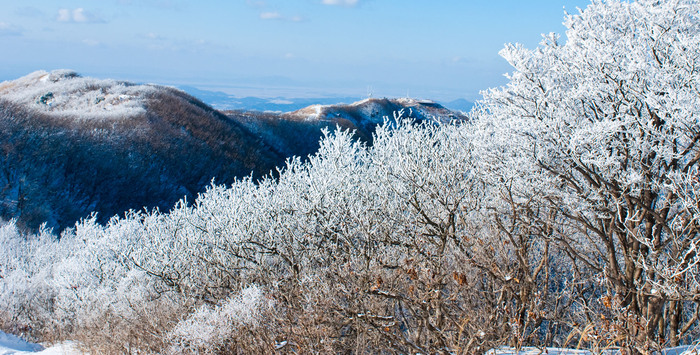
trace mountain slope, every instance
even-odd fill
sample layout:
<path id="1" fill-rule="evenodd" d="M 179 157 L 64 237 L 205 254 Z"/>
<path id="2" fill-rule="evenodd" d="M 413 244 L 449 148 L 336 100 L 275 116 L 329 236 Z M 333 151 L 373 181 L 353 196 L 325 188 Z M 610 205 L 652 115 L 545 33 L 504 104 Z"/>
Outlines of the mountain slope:
<path id="1" fill-rule="evenodd" d="M 466 116 L 460 113 L 451 111 L 436 103 L 429 100 L 372 98 L 349 104 L 321 105 L 312 105 L 296 111 L 284 113 L 278 113 L 247 111 L 224 111 L 228 116 L 242 124 L 259 137 L 267 142 L 277 150 L 288 156 L 296 155 L 304 157 L 315 152 L 318 148 L 323 129 L 333 130 L 337 127 L 355 132 L 355 137 L 371 144 L 373 134 L 377 126 L 383 124 L 385 120 L 393 120 L 395 114 L 401 113 L 403 118 L 410 118 L 418 122 L 424 121 L 446 123 L 455 120 L 465 120 Z"/>
<path id="2" fill-rule="evenodd" d="M 48 227 L 61 230 L 96 211 L 101 222 L 130 209 L 157 208 L 168 210 L 184 196 L 190 202 L 214 180 L 221 185 L 246 176 L 260 177 L 273 171 L 291 156 L 306 156 L 317 151 L 323 128 L 332 130 L 337 127 L 354 130 L 357 138 L 370 143 L 375 127 L 399 110 L 418 121 L 432 120 L 441 121 L 465 118 L 432 102 L 406 99 L 368 99 L 348 105 L 316 105 L 284 114 L 239 111 L 219 112 L 180 90 L 154 85 L 137 85 L 121 81 L 84 78 L 71 71 L 61 70 L 50 72 L 36 72 L 17 80 L 0 83 L 0 219 L 17 218 L 20 226 L 34 229 L 46 221 Z"/>
<path id="3" fill-rule="evenodd" d="M 184 195 L 191 201 L 215 178 L 218 183 L 231 183 L 234 178 L 248 175 L 263 176 L 286 158 L 252 135 L 243 126 L 178 90 L 150 85 L 135 85 L 121 82 L 83 78 L 72 72 L 61 71 L 49 73 L 38 72 L 12 82 L 0 84 L 0 216 L 4 218 L 18 218 L 22 225 L 33 228 L 46 221 L 49 227 L 63 228 L 96 210 L 103 221 L 126 210 L 145 207 L 169 209 Z"/>

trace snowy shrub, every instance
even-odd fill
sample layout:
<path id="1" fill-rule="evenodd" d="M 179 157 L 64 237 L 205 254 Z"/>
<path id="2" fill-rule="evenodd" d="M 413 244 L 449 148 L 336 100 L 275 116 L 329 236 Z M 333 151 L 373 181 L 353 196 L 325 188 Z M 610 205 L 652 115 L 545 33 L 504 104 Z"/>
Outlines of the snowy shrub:
<path id="1" fill-rule="evenodd" d="M 37 336 L 51 337 L 57 334 L 49 334 L 53 321 L 53 307 L 52 303 L 56 290 L 44 281 L 51 277 L 53 268 L 57 261 L 58 248 L 56 237 L 43 228 L 36 234 L 26 234 L 20 231 L 14 221 L 0 223 L 0 325 L 7 331 L 32 337 Z"/>
<path id="2" fill-rule="evenodd" d="M 170 335 L 179 351 L 190 351 L 212 353 L 222 350 L 223 346 L 235 336 L 236 331 L 242 328 L 255 328 L 265 313 L 269 311 L 273 305 L 271 300 L 267 299 L 259 287 L 253 285 L 243 289 L 239 293 L 224 300 L 221 305 L 212 307 L 207 305 L 201 306 L 187 318 L 179 322 L 171 331 Z"/>
<path id="3" fill-rule="evenodd" d="M 372 147 L 353 140 L 351 132 L 324 133 L 318 152 L 304 161 L 293 157 L 274 177 L 240 179 L 227 186 L 212 186 L 190 205 L 183 200 L 170 211 L 130 212 L 103 225 L 90 217 L 55 240 L 44 235 L 35 246 L 10 223 L 0 231 L 7 258 L 1 260 L 2 296 L 10 315 L 39 314 L 69 334 L 91 334 L 83 340 L 102 352 L 257 352 L 338 353 L 352 350 L 367 353 L 480 353 L 503 346 L 514 351 L 526 346 L 586 347 L 594 351 L 621 349 L 632 354 L 653 352 L 664 346 L 687 343 L 698 334 L 699 304 L 698 155 L 700 98 L 697 94 L 700 42 L 697 2 L 688 0 L 645 1 L 595 1 L 578 15 L 567 16 L 567 43 L 548 35 L 536 51 L 510 45 L 502 52 L 515 68 L 507 86 L 486 92 L 469 122 L 454 124 L 417 124 L 398 116 L 376 129 Z M 43 324 L 28 316 L 23 321 L 39 327 Z"/>
<path id="4" fill-rule="evenodd" d="M 700 235 L 689 206 L 697 203 L 697 195 L 685 194 L 693 201 L 687 201 L 671 187 L 684 184 L 676 179 L 697 170 L 700 133 L 698 84 L 700 37 L 700 4 L 684 0 L 662 1 L 641 0 L 636 2 L 616 1 L 595 1 L 579 14 L 566 16 L 567 42 L 562 44 L 554 34 L 546 36 L 538 49 L 528 50 L 518 45 L 509 45 L 501 53 L 515 68 L 506 87 L 489 90 L 473 115 L 484 134 L 482 157 L 491 170 L 498 171 L 502 181 L 509 184 L 515 197 L 539 202 L 544 209 L 528 218 L 549 228 L 548 239 L 573 259 L 571 265 L 584 265 L 596 274 L 601 287 L 596 301 L 585 306 L 603 314 L 601 322 L 595 322 L 596 332 L 609 334 L 607 339 L 617 344 L 629 344 L 630 351 L 646 351 L 668 341 L 674 346 L 697 328 L 699 307 L 693 272 L 698 256 L 694 249 Z"/>

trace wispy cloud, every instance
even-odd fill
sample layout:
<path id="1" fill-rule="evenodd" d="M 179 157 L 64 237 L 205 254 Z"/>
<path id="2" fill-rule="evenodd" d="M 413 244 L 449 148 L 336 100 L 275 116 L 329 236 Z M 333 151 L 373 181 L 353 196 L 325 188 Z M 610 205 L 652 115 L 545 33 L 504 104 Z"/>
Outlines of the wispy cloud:
<path id="1" fill-rule="evenodd" d="M 448 60 L 449 63 L 454 64 L 468 64 L 473 62 L 473 58 L 469 58 L 460 56 L 454 56 Z"/>
<path id="2" fill-rule="evenodd" d="M 22 34 L 22 30 L 18 27 L 14 25 L 8 23 L 2 22 L 0 22 L 0 36 L 19 36 Z"/>
<path id="3" fill-rule="evenodd" d="M 72 9 L 59 9 L 56 19 L 60 22 L 88 23 L 104 23 L 105 21 L 98 16 L 81 8 Z"/>
<path id="4" fill-rule="evenodd" d="M 147 33 L 141 33 L 136 35 L 135 37 L 146 41 L 147 47 L 151 50 L 161 51 L 164 50 L 179 50 L 179 45 L 175 43 L 175 41 L 160 34 L 153 32 L 149 32 Z"/>
<path id="5" fill-rule="evenodd" d="M 260 14 L 260 19 L 267 20 L 279 20 L 283 19 L 283 17 L 280 13 L 276 12 L 263 12 L 261 13 Z"/>
<path id="6" fill-rule="evenodd" d="M 166 39 L 162 36 L 158 34 L 153 32 L 148 32 L 150 33 L 143 34 L 141 37 L 151 40 L 163 40 Z"/>
<path id="7" fill-rule="evenodd" d="M 325 5 L 342 6 L 349 7 L 353 7 L 358 5 L 359 1 L 360 0 L 322 0 L 321 3 Z"/>
<path id="8" fill-rule="evenodd" d="M 267 6 L 267 4 L 265 1 L 257 0 L 246 0 L 247 5 L 252 7 L 255 8 L 263 8 Z"/>
<path id="9" fill-rule="evenodd" d="M 196 52 L 209 52 L 226 50 L 227 47 L 216 44 L 204 39 L 184 39 L 172 38 L 153 32 L 143 33 L 135 35 L 135 38 L 145 40 L 146 45 L 149 50 L 158 51 L 181 52 L 195 53 Z"/>
<path id="10" fill-rule="evenodd" d="M 27 17 L 38 17 L 43 15 L 43 12 L 39 9 L 35 7 L 29 6 L 25 6 L 27 7 L 23 7 L 16 9 L 15 13 L 20 16 Z"/>
<path id="11" fill-rule="evenodd" d="M 126 5 L 133 6 L 131 5 L 139 6 L 143 5 L 153 7 L 170 10 L 178 10 L 182 9 L 183 2 L 179 0 L 116 0 L 117 5 Z"/>
<path id="12" fill-rule="evenodd" d="M 283 21 L 300 22 L 304 21 L 304 18 L 300 16 L 293 16 L 289 17 L 283 15 L 278 12 L 264 12 L 260 13 L 259 18 L 263 20 L 279 20 Z"/>
<path id="13" fill-rule="evenodd" d="M 101 42 L 97 40 L 91 39 L 85 39 L 82 41 L 85 45 L 89 46 L 93 46 L 92 47 L 101 45 Z"/>

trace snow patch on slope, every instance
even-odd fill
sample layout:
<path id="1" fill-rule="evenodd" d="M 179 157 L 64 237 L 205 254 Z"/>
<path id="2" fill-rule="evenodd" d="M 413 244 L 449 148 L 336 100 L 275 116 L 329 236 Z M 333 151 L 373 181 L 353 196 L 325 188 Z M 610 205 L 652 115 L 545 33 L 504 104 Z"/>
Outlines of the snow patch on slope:
<path id="1" fill-rule="evenodd" d="M 35 352 L 40 351 L 44 349 L 41 345 L 27 342 L 20 338 L 16 336 L 9 334 L 0 331 L 0 354 L 14 354 L 24 352 Z"/>
<path id="2" fill-rule="evenodd" d="M 547 348 L 543 349 L 530 347 L 517 351 L 511 348 L 502 347 L 502 348 L 493 349 L 486 352 L 486 355 L 538 355 L 542 354 L 553 355 L 592 355 L 595 353 L 585 350 L 579 350 L 559 348 Z M 700 355 L 700 344 L 696 345 L 689 345 L 670 348 L 662 350 L 661 355 Z M 606 355 L 621 355 L 622 353 L 618 350 L 604 350 L 599 354 Z"/>
<path id="3" fill-rule="evenodd" d="M 344 118 L 354 120 L 361 118 L 363 122 L 370 122 L 375 124 L 379 124 L 383 123 L 385 117 L 391 119 L 395 113 L 394 111 L 403 111 L 403 117 L 417 117 L 427 119 L 435 119 L 439 121 L 448 121 L 456 116 L 449 110 L 430 100 L 422 100 L 406 98 L 390 99 L 385 99 L 368 98 L 349 104 L 321 105 L 312 105 L 302 109 L 285 114 L 287 117 L 301 119 L 309 121 L 324 119 Z"/>
<path id="4" fill-rule="evenodd" d="M 51 355 L 77 355 L 82 354 L 71 341 L 55 345 L 45 349 L 42 345 L 28 342 L 16 336 L 0 331 L 0 355 L 19 355 L 28 354 Z"/>
<path id="5" fill-rule="evenodd" d="M 55 116 L 71 116 L 78 119 L 87 118 L 112 118 L 129 117 L 145 113 L 145 101 L 148 95 L 156 91 L 157 87 L 150 85 L 135 85 L 115 80 L 103 79 L 85 78 L 70 70 L 56 70 L 51 72 L 37 71 L 18 79 L 0 83 L 0 98 L 21 105 L 30 110 Z"/>

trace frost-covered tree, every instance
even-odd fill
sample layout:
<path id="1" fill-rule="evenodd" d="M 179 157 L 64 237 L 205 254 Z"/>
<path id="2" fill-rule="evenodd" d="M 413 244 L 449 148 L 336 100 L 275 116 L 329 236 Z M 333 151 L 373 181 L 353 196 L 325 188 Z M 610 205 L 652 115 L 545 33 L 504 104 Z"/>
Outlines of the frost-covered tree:
<path id="1" fill-rule="evenodd" d="M 697 173 L 700 156 L 700 101 L 698 80 L 700 72 L 700 3 L 690 0 L 653 1 L 647 0 L 632 2 L 610 0 L 594 2 L 578 14 L 566 16 L 567 40 L 562 45 L 556 35 L 547 35 L 538 49 L 528 50 L 518 45 L 507 46 L 501 53 L 515 69 L 507 86 L 488 91 L 474 116 L 484 133 L 484 161 L 500 174 L 501 179 L 493 183 L 510 183 L 519 198 L 545 200 L 551 207 L 536 217 L 549 224 L 551 239 L 580 265 L 603 276 L 602 302 L 615 309 L 614 322 L 623 328 L 620 332 L 629 343 L 651 341 L 678 343 L 697 323 L 699 290 L 696 283 L 698 224 L 692 208 L 699 201 L 687 182 Z"/>
<path id="2" fill-rule="evenodd" d="M 0 221 L 0 298 L 2 305 L 0 309 L 0 325 L 4 326 L 6 331 L 13 331 L 19 333 L 26 333 L 34 327 L 38 328 L 51 325 L 52 311 L 52 300 L 55 294 L 55 289 L 44 281 L 51 277 L 51 271 L 56 261 L 53 256 L 57 254 L 57 248 L 56 237 L 43 227 L 37 234 L 27 235 L 21 232 L 14 221 L 5 222 Z"/>
<path id="3" fill-rule="evenodd" d="M 183 200 L 170 211 L 129 212 L 102 225 L 90 217 L 56 238 L 43 231 L 37 236 L 24 235 L 11 223 L 0 228 L 0 318 L 0 325 L 24 323 L 30 328 L 57 329 L 58 337 L 76 337 L 96 352 L 256 352 L 337 353 L 350 351 L 372 353 L 480 353 L 500 345 L 578 345 L 591 348 L 622 347 L 639 352 L 660 344 L 684 342 L 697 333 L 700 292 L 698 171 L 700 130 L 698 3 L 690 0 L 624 2 L 596 1 L 577 15 L 567 16 L 567 41 L 561 45 L 552 34 L 535 51 L 509 45 L 502 53 L 516 68 L 507 87 L 489 90 L 472 115 L 472 122 L 444 125 L 394 120 L 377 129 L 372 147 L 354 141 L 348 131 L 325 135 L 316 154 L 303 161 L 294 157 L 276 175 L 257 181 L 242 178 L 227 186 L 212 186 L 190 204 Z"/>

